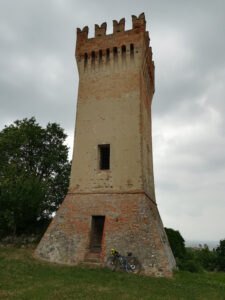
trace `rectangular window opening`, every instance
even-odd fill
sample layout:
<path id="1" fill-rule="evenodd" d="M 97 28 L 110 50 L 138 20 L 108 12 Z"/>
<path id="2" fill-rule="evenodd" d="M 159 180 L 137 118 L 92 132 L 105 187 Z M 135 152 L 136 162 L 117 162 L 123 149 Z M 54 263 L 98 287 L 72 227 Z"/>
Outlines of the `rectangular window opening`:
<path id="1" fill-rule="evenodd" d="M 110 49 L 108 47 L 106 50 L 106 58 L 108 62 L 110 58 Z"/>
<path id="2" fill-rule="evenodd" d="M 84 67 L 86 67 L 88 62 L 88 54 L 86 52 L 84 55 Z"/>
<path id="3" fill-rule="evenodd" d="M 102 50 L 99 50 L 99 62 L 101 63 L 102 62 L 103 52 Z"/>
<path id="4" fill-rule="evenodd" d="M 134 55 L 134 44 L 130 44 L 130 55 L 132 59 Z"/>
<path id="5" fill-rule="evenodd" d="M 117 47 L 115 47 L 113 48 L 114 58 L 117 58 L 118 54 L 118 52 Z"/>
<path id="6" fill-rule="evenodd" d="M 92 51 L 91 56 L 91 62 L 93 66 L 95 62 L 95 51 Z"/>
<path id="7" fill-rule="evenodd" d="M 99 153 L 99 169 L 102 170 L 109 170 L 110 168 L 110 146 L 109 144 L 105 144 L 103 145 L 98 145 Z"/>

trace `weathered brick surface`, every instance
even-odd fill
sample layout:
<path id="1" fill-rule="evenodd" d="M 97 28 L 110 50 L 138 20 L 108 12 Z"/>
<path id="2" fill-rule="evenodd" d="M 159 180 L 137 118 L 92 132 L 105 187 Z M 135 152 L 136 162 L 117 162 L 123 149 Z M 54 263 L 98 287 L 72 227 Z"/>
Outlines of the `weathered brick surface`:
<path id="1" fill-rule="evenodd" d="M 154 91 L 154 64 L 152 60 L 152 52 L 149 46 L 149 36 L 145 28 L 145 17 L 142 13 L 138 18 L 132 15 L 133 29 L 125 31 L 125 19 L 113 22 L 113 34 L 106 35 L 106 23 L 95 27 L 95 38 L 88 39 L 88 27 L 77 31 L 76 57 L 79 74 L 79 89 L 78 94 L 76 124 L 70 186 L 68 194 L 36 250 L 36 256 L 49 261 L 68 264 L 77 264 L 84 261 L 85 257 L 90 253 L 90 241 L 92 216 L 105 216 L 105 220 L 100 258 L 102 265 L 112 247 L 124 254 L 128 251 L 133 252 L 142 263 L 144 273 L 157 276 L 171 276 L 175 261 L 172 253 L 156 206 L 153 169 L 151 126 L 151 104 Z M 98 148 L 99 144 L 110 144 L 110 170 L 100 170 Z"/>
<path id="2" fill-rule="evenodd" d="M 68 194 L 63 204 L 60 208 L 36 251 L 36 255 L 45 260 L 66 264 L 77 264 L 83 262 L 90 250 L 91 219 L 93 215 L 105 215 L 104 233 L 102 241 L 102 251 L 100 256 L 100 260 L 103 264 L 113 247 L 120 252 L 124 254 L 130 251 L 140 260 L 145 274 L 160 276 L 172 276 L 171 270 L 174 266 L 173 257 L 168 246 L 168 241 L 164 231 L 162 225 L 156 205 L 144 194 Z"/>

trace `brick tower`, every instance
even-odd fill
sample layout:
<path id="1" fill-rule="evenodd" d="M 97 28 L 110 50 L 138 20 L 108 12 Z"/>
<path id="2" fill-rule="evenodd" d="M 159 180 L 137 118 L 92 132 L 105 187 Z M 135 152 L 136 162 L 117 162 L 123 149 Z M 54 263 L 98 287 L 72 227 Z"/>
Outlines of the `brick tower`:
<path id="1" fill-rule="evenodd" d="M 171 276 L 175 263 L 158 211 L 155 198 L 153 171 L 151 127 L 151 104 L 154 91 L 154 64 L 152 60 L 152 51 L 149 45 L 149 35 L 146 29 L 145 15 L 141 13 L 140 17 L 132 16 L 133 29 L 125 31 L 125 18 L 118 21 L 113 21 L 113 34 L 106 34 L 107 24 L 95 25 L 95 38 L 88 38 L 88 26 L 77 30 L 76 57 L 79 73 L 79 89 L 78 94 L 76 124 L 70 186 L 66 197 L 36 250 L 35 255 L 42 259 L 58 263 L 69 264 L 78 264 L 94 258 L 102 265 L 105 261 L 111 248 L 115 248 L 124 255 L 129 250 L 141 261 L 143 273 L 158 276 Z"/>

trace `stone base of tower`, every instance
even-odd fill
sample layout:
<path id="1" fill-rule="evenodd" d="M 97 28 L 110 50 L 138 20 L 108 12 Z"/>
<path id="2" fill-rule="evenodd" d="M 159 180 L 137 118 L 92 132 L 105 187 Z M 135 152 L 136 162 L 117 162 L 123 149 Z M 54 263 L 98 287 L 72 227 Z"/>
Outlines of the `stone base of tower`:
<path id="1" fill-rule="evenodd" d="M 35 257 L 48 261 L 56 263 L 74 265 L 85 262 L 85 260 L 93 251 L 92 243 L 93 219 L 99 218 L 105 223 L 102 229 L 101 246 L 99 257 L 100 263 L 103 265 L 110 253 L 110 249 L 114 248 L 125 256 L 127 252 L 132 252 L 138 259 L 142 265 L 143 274 L 155 276 L 172 276 L 172 269 L 176 267 L 175 261 L 164 230 L 156 204 L 143 193 L 125 194 L 120 193 L 116 194 L 74 194 L 72 193 L 67 195 L 65 199 L 38 246 L 35 252 Z"/>

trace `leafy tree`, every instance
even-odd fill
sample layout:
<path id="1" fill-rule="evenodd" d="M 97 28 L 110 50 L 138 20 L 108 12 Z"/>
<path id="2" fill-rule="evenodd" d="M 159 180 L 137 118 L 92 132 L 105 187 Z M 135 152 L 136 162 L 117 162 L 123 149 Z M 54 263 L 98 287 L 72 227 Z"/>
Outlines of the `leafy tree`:
<path id="1" fill-rule="evenodd" d="M 205 243 L 204 247 L 201 245 L 199 245 L 199 249 L 189 248 L 185 248 L 185 242 L 179 231 L 174 230 L 170 228 L 165 228 L 172 251 L 176 260 L 177 265 L 181 270 L 185 270 L 191 272 L 200 272 L 204 270 L 211 271 L 217 270 L 225 271 L 225 240 L 221 240 L 219 245 L 216 250 L 210 251 L 207 245 Z"/>
<path id="2" fill-rule="evenodd" d="M 220 244 L 219 245 L 216 249 L 217 257 L 217 266 L 220 271 L 224 271 L 225 273 L 225 238 L 224 240 L 220 240 Z"/>
<path id="3" fill-rule="evenodd" d="M 66 194 L 69 182 L 70 164 L 68 160 L 68 147 L 64 144 L 66 136 L 63 129 L 57 123 L 48 123 L 46 128 L 42 128 L 36 121 L 34 117 L 29 119 L 17 120 L 11 125 L 4 128 L 0 133 L 0 232 L 18 234 L 26 232 L 34 232 L 44 224 L 48 223 L 51 218 L 52 213 L 56 211 Z"/>
<path id="4" fill-rule="evenodd" d="M 203 268 L 208 271 L 214 271 L 216 268 L 216 264 L 217 256 L 215 252 L 216 251 L 210 251 L 207 245 L 205 243 L 204 248 L 200 249 L 202 250 L 195 251 L 196 253 L 196 261 L 198 261 L 202 267 Z"/>
<path id="5" fill-rule="evenodd" d="M 165 228 L 165 229 L 169 242 L 171 248 L 175 258 L 182 259 L 184 256 L 186 251 L 185 246 L 185 242 L 179 231 L 177 231 L 173 229 L 169 228 Z"/>

